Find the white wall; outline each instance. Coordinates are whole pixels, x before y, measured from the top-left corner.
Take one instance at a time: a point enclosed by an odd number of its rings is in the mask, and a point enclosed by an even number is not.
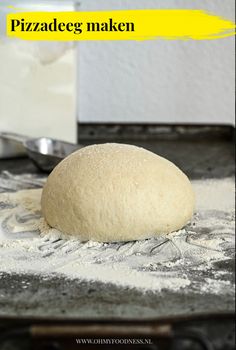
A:
[[[203,41],[160,41],[126,42],[81,42],[79,49],[79,116],[80,122],[145,122],[178,123],[201,123],[234,124],[234,58],[234,37],[217,40]],[[235,0],[81,0],[80,10],[100,10],[138,8],[187,8],[204,9],[228,19],[234,20]]]

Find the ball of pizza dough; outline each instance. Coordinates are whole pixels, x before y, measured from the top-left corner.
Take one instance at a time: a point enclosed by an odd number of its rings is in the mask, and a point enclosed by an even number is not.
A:
[[[84,241],[91,240],[101,242],[127,241],[145,239],[174,231],[182,228],[191,218],[194,208],[195,196],[190,182],[186,175],[176,166],[171,162],[143,148],[125,144],[107,143],[88,146],[73,153],[60,162],[50,174],[43,189],[41,201],[43,215],[50,226],[59,230],[65,235],[72,236],[77,236],[79,240]]]

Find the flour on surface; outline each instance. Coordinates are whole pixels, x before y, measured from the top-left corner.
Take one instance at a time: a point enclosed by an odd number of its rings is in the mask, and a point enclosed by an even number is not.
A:
[[[41,216],[40,205],[41,189],[32,189],[43,185],[44,180],[36,177],[29,178],[22,176],[14,177],[5,175],[3,187],[12,192],[0,193],[0,272],[38,274],[48,278],[56,274],[72,279],[99,281],[103,283],[109,283],[128,288],[135,288],[145,291],[161,291],[165,289],[187,293],[233,294],[232,275],[225,269],[216,268],[216,263],[229,261],[233,257],[234,247],[234,184],[233,179],[193,181],[197,201],[196,212],[191,222],[182,230],[147,240],[122,243],[114,243],[80,242],[74,237],[66,240],[63,234],[56,230],[49,227]],[[18,191],[11,190],[11,180]],[[31,183],[30,190],[26,190],[27,186],[27,181]],[[0,176],[0,189],[2,184]]]

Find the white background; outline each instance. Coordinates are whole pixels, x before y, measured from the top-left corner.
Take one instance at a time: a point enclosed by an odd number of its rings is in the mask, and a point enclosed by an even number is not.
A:
[[[172,123],[199,123],[234,124],[234,67],[234,37],[221,39],[205,41],[166,41],[162,40],[137,42],[128,41],[112,42],[80,42],[79,47],[79,68],[78,113],[80,122],[139,122]],[[235,0],[80,0],[80,10],[101,10],[139,8],[185,8],[204,9],[234,21]]]

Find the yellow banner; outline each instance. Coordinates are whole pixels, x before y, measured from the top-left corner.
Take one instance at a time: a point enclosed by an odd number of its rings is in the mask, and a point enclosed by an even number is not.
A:
[[[153,40],[157,39],[186,40],[190,39],[197,40],[203,40],[216,39],[235,35],[236,30],[236,26],[233,22],[201,10],[175,9],[159,10],[127,10],[84,12],[23,12],[11,13],[7,15],[7,36],[18,38],[25,40],[59,40],[63,41],[80,40]]]

